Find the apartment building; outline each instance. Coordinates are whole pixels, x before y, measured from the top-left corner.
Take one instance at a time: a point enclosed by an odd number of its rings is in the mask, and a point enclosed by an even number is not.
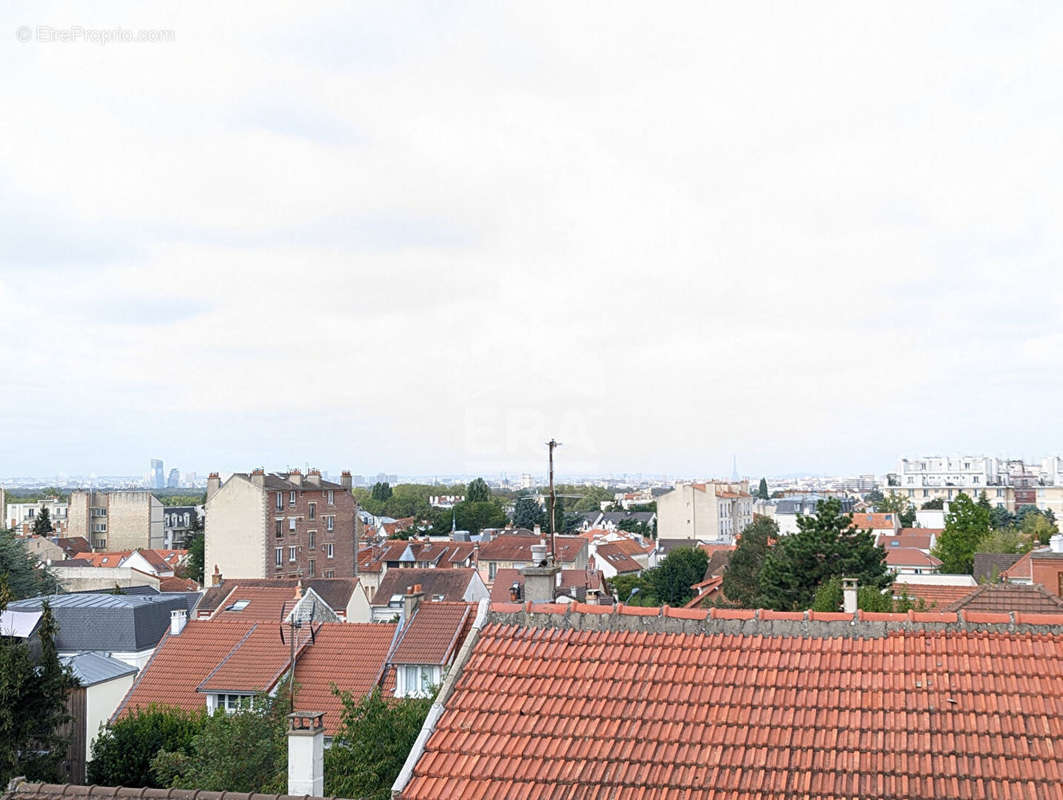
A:
[[[12,503],[7,504],[4,522],[0,526],[24,535],[33,533],[35,524],[42,511],[46,509],[55,535],[65,535],[67,527],[68,515],[68,504],[55,498],[32,502]]]
[[[657,499],[657,512],[658,534],[661,538],[684,539],[733,543],[736,537],[753,519],[753,502],[747,480],[679,484],[670,492],[660,495]]]
[[[351,474],[345,471],[339,484],[324,480],[319,470],[310,470],[305,478],[298,469],[285,473],[268,473],[259,468],[249,473],[235,473],[222,484],[217,472],[208,477],[205,532],[205,572],[226,578],[343,578],[356,576],[357,529],[357,503],[351,492]]]
[[[147,490],[98,490],[72,490],[69,501],[67,537],[84,537],[95,550],[133,550],[138,548],[159,549],[164,547],[163,505]]]

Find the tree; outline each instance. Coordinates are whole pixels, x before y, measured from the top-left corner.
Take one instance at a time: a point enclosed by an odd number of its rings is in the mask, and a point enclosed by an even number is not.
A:
[[[388,482],[378,482],[373,485],[371,492],[371,499],[382,502],[387,500],[392,496],[393,492]]]
[[[10,531],[0,530],[0,577],[5,583],[10,594],[10,599],[17,600],[47,594],[54,594],[58,589],[58,582],[50,570],[45,567],[38,566],[36,558],[27,549],[24,541],[20,540]]]
[[[205,717],[201,729],[193,736],[189,750],[175,752],[163,750],[156,755],[151,764],[153,777],[159,785],[176,788],[257,793],[284,793],[287,785],[287,760],[286,715],[289,709],[288,694],[283,689],[274,697],[256,696],[251,707],[232,712],[219,708],[210,717]]]
[[[580,512],[599,511],[602,502],[611,502],[614,498],[614,491],[598,486],[558,486],[555,490],[559,493],[581,495],[572,506],[573,511]]]
[[[356,702],[347,691],[340,695],[344,706],[340,727],[330,749],[325,751],[325,795],[363,798],[367,800],[390,800],[391,788],[416,740],[433,701],[431,697],[422,698],[384,699],[378,687]]]
[[[1021,521],[1021,530],[1040,544],[1047,544],[1052,536],[1059,532],[1055,522],[1038,509],[1034,509],[1024,514]]]
[[[915,508],[907,499],[903,498],[895,492],[891,492],[889,495],[876,502],[874,507],[876,512],[881,513],[897,513],[901,528],[913,527],[915,520]]]
[[[766,478],[762,477],[760,480],[758,488],[755,496],[756,496],[763,500],[766,500],[770,499]]]
[[[676,548],[669,553],[659,565],[645,573],[646,579],[653,588],[655,594],[660,603],[679,607],[694,597],[693,584],[702,582],[708,563],[708,556],[702,548]]]
[[[206,719],[205,709],[190,711],[173,708],[152,706],[146,709],[135,709],[103,730],[92,745],[92,759],[88,766],[88,780],[90,784],[116,786],[161,788],[166,785],[158,782],[151,769],[152,761],[160,751],[191,755],[193,737],[201,731]]]
[[[997,506],[990,509],[990,527],[996,529],[1005,529],[1013,527],[1017,524],[1017,520],[1016,515],[1010,512],[1002,506]]]
[[[833,576],[818,588],[810,610],[828,612],[835,612],[843,610],[844,592],[841,576]],[[857,608],[863,611],[876,612],[891,612],[895,610],[895,604],[890,593],[871,586],[858,586],[857,593]]]
[[[531,497],[524,496],[517,499],[514,507],[513,518],[513,522],[514,526],[533,530],[536,525],[543,526],[545,522],[545,515],[543,510],[535,499]]]
[[[855,577],[859,584],[884,589],[892,583],[886,568],[884,549],[875,545],[872,533],[853,527],[851,516],[841,512],[840,502],[834,497],[819,503],[814,516],[797,516],[798,532],[782,538],[767,554],[759,574],[759,604],[777,610],[801,610],[809,608],[819,587],[833,576]]]
[[[921,506],[921,510],[941,510],[944,506],[944,499],[939,497],[924,502]]]
[[[491,494],[489,486],[483,479],[478,477],[469,483],[465,493],[465,502],[476,503],[487,502],[491,500]]]
[[[34,535],[43,536],[55,532],[50,517],[50,513],[47,507],[43,507],[33,523]]]
[[[1029,536],[1013,528],[992,529],[978,540],[976,552],[991,553],[1006,553],[1010,554],[1025,553],[1031,548],[1032,544]]]
[[[205,543],[205,534],[201,531],[194,531],[187,536],[185,544],[188,554],[185,570],[187,576],[194,580],[202,586],[204,581]]]
[[[945,519],[945,529],[938,537],[932,554],[942,561],[942,571],[946,573],[971,573],[973,569],[973,557],[979,542],[990,529],[990,510],[976,503],[966,494],[960,492],[950,505],[950,510]]]
[[[647,573],[642,575],[630,574],[618,575],[608,581],[615,600],[626,604],[646,606],[658,606],[659,602],[655,594],[652,584],[644,577]]]
[[[648,538],[652,533],[650,526],[645,522],[632,518],[622,520],[617,524],[617,528],[624,531],[638,534]]]
[[[770,517],[756,516],[753,523],[749,525],[743,530],[729,561],[727,569],[724,573],[721,589],[724,596],[730,601],[747,608],[755,607],[759,591],[759,574],[767,552],[779,535],[778,525]]]
[[[883,493],[878,489],[873,489],[865,494],[865,500],[871,503],[876,503],[882,501],[884,497]]]
[[[55,646],[55,637],[58,627],[50,607],[45,601],[37,633],[40,650],[36,660],[28,643],[13,637],[0,637],[0,784],[5,785],[14,776],[24,776],[31,780],[57,783],[61,777],[61,768],[70,741],[59,734],[59,728],[70,719],[66,709],[67,693],[78,684],[68,668],[61,666]],[[0,613],[13,596],[0,580]]]

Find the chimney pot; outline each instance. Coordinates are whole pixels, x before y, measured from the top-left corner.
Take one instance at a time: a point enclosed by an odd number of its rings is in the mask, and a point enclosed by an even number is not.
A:
[[[187,609],[176,609],[171,611],[171,618],[170,633],[174,636],[180,635],[187,623]]]
[[[418,608],[424,597],[421,584],[417,584],[407,587],[407,592],[403,597],[403,619],[402,621],[404,625],[408,623]]]
[[[324,775],[323,762],[324,741],[323,712],[305,711],[288,714],[288,794],[294,796],[305,796],[322,797],[324,793],[323,779]]]
[[[1056,553],[1063,553],[1063,534],[1056,534],[1051,537],[1049,543],[1050,551]]]
[[[345,470],[341,474],[341,478],[340,482],[344,489],[350,490],[352,487],[352,475],[350,471]]]
[[[842,578],[843,588],[843,612],[851,614],[857,612],[858,587],[856,578]]]

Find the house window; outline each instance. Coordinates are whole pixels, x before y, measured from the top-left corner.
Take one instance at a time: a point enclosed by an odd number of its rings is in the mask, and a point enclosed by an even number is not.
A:
[[[102,533],[107,531],[107,523],[95,523],[93,526],[93,531],[95,532]]]
[[[324,546],[326,557],[330,559],[334,557],[334,545],[331,543],[326,543]]]
[[[283,493],[279,491],[276,494],[276,509],[280,511],[283,507]]]
[[[406,696],[426,696],[432,688],[435,682],[434,667],[427,665],[403,665],[402,669],[403,685],[401,695]]]
[[[278,539],[283,537],[283,519],[275,519],[275,535]]]
[[[334,490],[328,490],[327,495],[327,503],[330,505],[334,505]]]
[[[335,517],[330,515],[330,516],[326,517],[326,524],[327,530],[332,531],[335,529]]]
[[[314,577],[316,573],[315,570],[315,559],[309,559],[308,564],[308,574],[310,577]]]
[[[497,570],[497,562],[489,562],[489,579],[494,580]]]
[[[296,504],[297,492],[293,490],[289,494],[289,506],[294,507]]]
[[[325,570],[323,576],[325,578],[330,579],[335,577],[335,570]]]
[[[278,569],[282,567],[283,561],[283,548],[278,546],[275,550],[275,565]]]
[[[254,707],[252,695],[229,694],[217,694],[212,696],[214,701],[212,710],[220,708],[225,710],[228,714],[240,710],[248,710]]]
[[[296,560],[297,546],[289,546],[288,550],[289,562],[295,562]]]
[[[308,531],[308,547],[310,550],[314,550],[316,546],[316,531]]]
[[[297,517],[289,517],[289,533],[296,533],[297,521]]]
[[[102,549],[106,548],[106,540],[101,538],[95,539],[94,547],[98,549]]]
[[[311,501],[308,505],[308,519],[312,520],[316,519],[316,503]]]

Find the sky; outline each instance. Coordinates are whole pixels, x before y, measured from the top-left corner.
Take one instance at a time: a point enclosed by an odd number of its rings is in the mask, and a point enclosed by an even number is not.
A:
[[[904,455],[981,454],[1032,458],[1063,453],[1059,405],[1063,390],[1063,284],[1060,210],[1063,206],[1063,7],[1054,4],[742,3],[256,3],[254,8],[207,2],[62,4],[11,0],[0,14],[0,280],[0,475],[137,474],[154,458],[198,472],[303,465],[400,474],[542,472],[554,436],[560,472],[728,475],[734,457],[742,474],[886,472]],[[100,41],[114,31],[172,31],[172,41]]]

